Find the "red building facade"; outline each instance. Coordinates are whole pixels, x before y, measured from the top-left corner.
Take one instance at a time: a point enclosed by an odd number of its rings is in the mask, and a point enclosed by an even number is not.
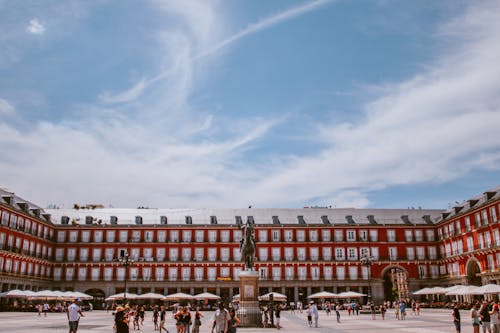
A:
[[[238,276],[244,266],[238,249],[242,235],[240,226],[248,221],[254,224],[257,247],[255,268],[260,274],[260,294],[276,291],[287,295],[289,301],[304,301],[309,294],[324,290],[335,292],[352,290],[372,295],[375,301],[411,297],[410,292],[425,286],[441,285],[499,283],[500,235],[500,186],[464,202],[449,210],[395,209],[345,209],[313,208],[291,209],[131,209],[84,208],[44,210],[6,191],[1,191],[0,260],[0,287],[2,291],[18,288],[34,290],[48,289],[77,290],[92,294],[99,299],[124,290],[126,282],[129,293],[157,292],[164,294],[183,292],[194,294],[207,291],[218,294],[228,301],[239,292]],[[116,259],[126,253],[133,262],[128,268]]]

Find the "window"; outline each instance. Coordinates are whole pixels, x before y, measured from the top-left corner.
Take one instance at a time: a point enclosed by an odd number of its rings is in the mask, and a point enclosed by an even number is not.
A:
[[[484,225],[488,224],[489,220],[488,219],[488,215],[487,210],[482,210],[481,212],[482,220],[482,224]]]
[[[55,259],[58,263],[59,262],[63,261],[64,251],[64,249],[62,248],[56,248],[55,255]]]
[[[306,259],[306,249],[302,247],[301,248],[297,248],[297,259],[300,261],[305,261]]]
[[[484,234],[484,236],[486,248],[490,248],[492,244],[491,243],[491,235],[489,231],[486,231]]]
[[[66,270],[65,275],[66,281],[72,281],[73,279],[74,273],[74,271],[73,267],[67,267]]]
[[[156,281],[164,281],[164,273],[165,271],[163,267],[156,267],[155,269],[155,273]]]
[[[427,276],[427,267],[422,265],[418,267],[419,273],[419,277],[422,278],[426,278]]]
[[[370,256],[370,251],[368,247],[361,247],[360,249],[359,247],[360,258],[362,258]]]
[[[497,218],[495,206],[493,206],[489,208],[489,212],[491,217],[491,221],[493,222],[497,222]]]
[[[431,277],[434,278],[438,278],[439,274],[439,269],[437,265],[431,265],[430,267]]]
[[[145,242],[149,242],[147,243],[153,242],[154,236],[154,235],[153,231],[145,231]]]
[[[92,251],[92,260],[95,261],[100,261],[101,259],[101,248],[93,248]]]
[[[204,260],[204,249],[202,248],[197,248],[199,247],[195,248],[195,261],[200,262]]]
[[[281,279],[281,267],[272,267],[272,272],[273,280],[276,281],[280,281]]]
[[[156,248],[156,260],[159,261],[163,261],[165,258],[165,248]]]
[[[357,280],[358,278],[358,267],[356,266],[349,266],[349,276],[351,280]]]
[[[100,268],[96,267],[93,267],[91,270],[91,280],[94,281],[98,281],[100,278]]]
[[[90,240],[90,231],[86,230],[84,231],[82,231],[82,242],[89,242]]]
[[[94,240],[92,241],[100,243],[103,241],[103,231],[99,230],[98,231],[94,231]],[[82,236],[83,238],[83,235]]]
[[[202,243],[203,241],[204,243],[204,230],[196,230],[195,235],[196,242]]]
[[[389,259],[392,260],[397,260],[397,248],[395,247],[390,247],[388,248],[389,252]]]
[[[495,267],[494,259],[493,254],[492,256],[491,254],[487,256],[488,268],[490,271],[494,271]]]
[[[65,242],[65,240],[66,232],[64,231],[58,231],[57,234],[57,242],[61,243]]]
[[[293,261],[294,258],[293,253],[293,248],[289,247],[286,247],[284,250],[285,260],[288,261]]]
[[[259,230],[259,234],[258,232],[259,237],[259,241],[262,242],[267,242],[267,230]]]
[[[301,280],[306,280],[307,278],[307,268],[304,266],[299,266],[298,269],[298,279]]]
[[[428,247],[429,259],[434,260],[438,259],[437,258],[437,250],[435,246],[430,246]]]
[[[104,280],[107,281],[111,281],[113,276],[113,268],[111,267],[105,267],[104,270]]]
[[[337,279],[340,280],[345,280],[345,267],[343,266],[338,266],[336,267],[336,271]]]
[[[293,240],[293,231],[291,230],[285,230],[284,233],[284,237],[286,242],[292,242]]]
[[[114,258],[114,248],[106,248],[105,253],[105,257],[106,261],[112,261]]]
[[[239,248],[235,247],[234,249],[233,247],[233,260],[236,261],[241,261],[241,252]]]
[[[111,243],[115,241],[115,231],[113,230],[110,230],[106,231],[106,241],[109,243]]]
[[[171,281],[177,281],[178,275],[178,271],[177,267],[169,267],[168,272],[168,280]]]
[[[396,234],[395,230],[387,230],[387,241],[392,242],[396,241]]]
[[[268,259],[268,249],[265,247],[260,247],[259,249],[258,247],[259,253],[259,261],[267,261]]]
[[[356,241],[356,231],[354,230],[347,230],[347,241]]]
[[[324,279],[327,280],[331,280],[333,276],[333,271],[332,267],[325,266],[324,268],[323,266],[323,271]]]
[[[170,241],[173,242],[179,242],[179,231],[177,230],[172,230],[170,233]]]
[[[469,232],[471,229],[470,217],[465,217],[464,222],[465,220],[465,226],[466,232]]]
[[[359,239],[362,241],[367,241],[368,239],[368,231],[366,230],[359,230]]]
[[[314,280],[319,280],[320,278],[320,272],[319,267],[315,266],[312,266],[311,269],[311,279]]]
[[[203,279],[203,268],[201,267],[195,267],[194,270],[194,277],[195,281],[202,281]]]
[[[54,270],[54,279],[55,281],[59,281],[61,280],[62,270],[60,267],[55,267]]]
[[[182,277],[182,281],[189,281],[190,279],[190,274],[191,270],[190,267],[182,267],[181,272]]]
[[[280,240],[280,234],[279,230],[272,230],[272,241],[275,242],[279,242]]]
[[[88,259],[88,248],[80,248],[80,261],[87,261]]]
[[[124,243],[128,243],[128,231],[126,230],[121,230],[119,233],[120,242]]]
[[[318,261],[319,259],[319,248],[315,247],[312,247],[309,249],[310,253],[310,260],[313,261]]]
[[[415,249],[412,247],[407,247],[406,249],[407,255],[407,259],[410,260],[414,260],[415,258]]]
[[[162,230],[161,230],[157,232],[157,240],[158,242],[162,242],[162,243],[166,241],[166,231]]]
[[[429,230],[431,229],[427,230],[426,229],[426,233],[427,241],[434,241],[435,239],[435,235],[434,230]]]
[[[208,260],[212,262],[216,261],[217,257],[217,248],[208,248]]]
[[[309,241],[313,242],[317,242],[318,240],[318,231],[314,229],[313,230],[309,230]]]
[[[274,248],[272,248],[272,260],[275,261],[280,261],[281,259],[281,249],[278,247]]]
[[[480,249],[484,249],[485,247],[484,241],[484,237],[483,234],[478,234],[478,239],[479,247]]]
[[[332,248],[330,247],[323,247],[322,250],[322,257],[324,261],[330,261],[332,258]]]
[[[221,242],[226,243],[228,243],[230,239],[230,234],[229,230],[222,230],[221,233]]]
[[[187,248],[185,247],[183,248],[182,249],[182,261],[186,262],[191,261],[191,248]]]
[[[416,248],[417,258],[419,260],[425,260],[425,248],[420,246]]]
[[[227,262],[228,260],[229,262],[230,253],[230,249],[228,248],[222,248],[220,249],[221,253],[220,255],[221,257],[221,261]]]
[[[334,240],[337,242],[342,242],[343,240],[343,230],[335,230],[334,233]]]
[[[285,267],[285,279],[288,280],[293,280],[294,278],[294,268],[292,267]]]
[[[495,246],[499,246],[500,244],[500,233],[498,229],[493,229],[493,234]]]
[[[330,242],[331,240],[331,233],[330,229],[323,229],[321,233],[322,233],[322,241],[325,242]]]
[[[268,278],[268,268],[266,267],[260,267],[259,270],[259,275],[260,279],[263,279],[264,280]]]
[[[369,231],[370,237],[370,241],[374,242],[378,241],[378,230],[374,229],[372,229]]]
[[[75,261],[76,253],[76,249],[74,248],[68,248],[67,251],[67,260],[70,261]]]
[[[217,242],[217,231],[215,230],[210,230],[208,233],[209,241],[210,243],[214,243]]]
[[[178,259],[178,249],[176,248],[170,248],[169,251],[169,257],[170,261],[177,261]]]
[[[406,242],[412,242],[413,240],[413,234],[412,230],[405,230],[405,238]]]
[[[242,231],[240,230],[234,230],[233,233],[233,238],[234,242],[240,242],[242,239]]]
[[[306,241],[305,240],[305,231],[303,230],[297,230],[296,233],[297,241],[302,242]]]
[[[345,260],[345,249],[343,248],[335,248],[335,259],[341,261]]]
[[[477,228],[481,227],[481,216],[479,212],[475,213],[474,215],[476,227]]]
[[[358,259],[358,257],[357,248],[348,248],[348,260],[349,260],[353,261]]]
[[[191,238],[192,234],[191,230],[183,230],[182,233],[183,242],[189,243],[190,241],[191,243]]]

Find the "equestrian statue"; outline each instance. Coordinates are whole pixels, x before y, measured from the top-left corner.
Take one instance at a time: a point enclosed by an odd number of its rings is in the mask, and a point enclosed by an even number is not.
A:
[[[244,229],[244,235],[240,243],[240,248],[241,256],[245,263],[245,270],[253,270],[254,261],[256,248],[256,244],[254,234],[254,229],[253,224],[248,221],[243,227]]]

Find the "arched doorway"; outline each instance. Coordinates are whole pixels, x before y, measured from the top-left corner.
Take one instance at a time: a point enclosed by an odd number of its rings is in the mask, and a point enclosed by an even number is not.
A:
[[[94,309],[103,309],[103,305],[105,302],[105,292],[100,289],[95,288],[93,289],[86,290],[85,293],[94,297],[92,301],[91,300]]]
[[[387,267],[383,273],[384,289],[384,300],[396,301],[402,299],[409,299],[408,280],[408,275],[407,271],[400,267],[396,266]]]
[[[480,277],[481,270],[478,261],[475,259],[470,259],[467,265],[467,279],[468,285],[480,286],[482,285],[481,276]]]

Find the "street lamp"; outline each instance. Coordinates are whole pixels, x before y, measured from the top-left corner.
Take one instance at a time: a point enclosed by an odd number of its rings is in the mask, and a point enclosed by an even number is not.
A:
[[[371,265],[372,265],[375,258],[373,256],[365,255],[359,260],[361,260],[361,264],[367,268],[368,276],[368,286],[369,286],[367,299],[369,304],[371,301]]]
[[[120,256],[118,260],[122,265],[125,269],[124,286],[124,302],[126,301],[127,291],[128,266],[129,266],[134,263],[134,260],[130,258],[129,253],[125,250],[121,250],[120,252]]]

